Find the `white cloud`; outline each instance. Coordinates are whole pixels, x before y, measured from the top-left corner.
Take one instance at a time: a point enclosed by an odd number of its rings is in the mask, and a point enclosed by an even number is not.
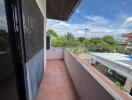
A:
[[[132,32],[132,16],[127,18],[126,19],[122,24],[120,27],[121,27],[121,29],[125,30],[127,32]]]
[[[128,23],[132,23],[132,17],[128,17],[125,22]]]
[[[2,29],[6,31],[7,31],[7,27],[6,16],[5,12],[4,1],[0,1],[0,29]]]
[[[85,31],[84,30],[85,28],[89,28],[90,29],[88,33],[87,37],[95,37],[102,36],[107,33],[108,34],[111,32],[113,32],[113,30],[104,28],[101,28],[97,26],[92,26],[92,25],[88,23],[89,24],[69,24],[65,22],[61,22],[48,26],[47,30],[48,29],[52,29],[56,31],[59,35],[62,35],[68,32],[72,32],[74,36],[78,37],[83,36],[84,36]]]
[[[62,22],[57,23],[54,25],[53,26],[53,27],[58,28],[64,28],[68,27],[69,29],[69,24],[67,24],[61,21]]]
[[[106,25],[110,24],[110,21],[107,19],[101,16],[90,16],[84,15],[83,17],[87,20],[94,24],[94,23],[97,24]]]
[[[81,11],[77,9],[75,12],[75,13],[79,14],[80,12]]]
[[[84,32],[85,34],[84,30],[85,28],[89,28],[90,29],[87,34],[87,37],[101,37],[106,35],[110,35],[114,36],[121,35],[123,33],[129,32],[130,30],[130,29],[126,27],[121,27],[124,26],[131,26],[132,21],[132,17],[130,17],[126,18],[126,19],[122,24],[118,25],[117,26],[117,22],[115,26],[115,22],[113,22],[103,17],[99,16],[85,16],[86,20],[87,19],[85,23],[81,24],[77,24],[69,23],[61,21],[57,22],[53,24],[48,24],[48,28],[46,29],[52,29],[56,31],[59,35],[62,35],[68,32],[74,33],[72,34],[77,37],[84,36]]]

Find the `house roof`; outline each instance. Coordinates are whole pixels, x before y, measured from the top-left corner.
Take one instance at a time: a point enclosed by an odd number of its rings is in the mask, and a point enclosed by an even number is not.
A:
[[[132,37],[132,31],[131,33],[123,34],[123,37]]]
[[[117,53],[90,53],[91,58],[92,58],[101,63],[114,70],[123,75],[127,77],[131,77],[132,74],[131,71],[132,73],[132,59],[130,59],[128,55],[121,54]],[[129,78],[131,79],[132,79],[132,78]]]
[[[47,6],[46,4],[47,8],[46,10],[47,14],[47,18],[59,20],[64,20],[64,21],[68,20],[68,19],[75,10],[82,0],[47,0]]]

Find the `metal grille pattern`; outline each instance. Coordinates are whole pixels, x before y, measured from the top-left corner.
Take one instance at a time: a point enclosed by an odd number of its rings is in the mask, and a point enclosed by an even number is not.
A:
[[[44,45],[43,42],[44,44],[43,38],[44,40],[43,35],[43,28],[44,30],[43,21],[43,16],[35,0],[22,0],[22,13],[23,19],[24,35],[25,41],[26,57],[26,61],[30,60],[36,53],[42,49]]]

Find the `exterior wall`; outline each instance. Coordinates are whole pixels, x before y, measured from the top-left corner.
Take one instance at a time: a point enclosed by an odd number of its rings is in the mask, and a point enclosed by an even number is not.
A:
[[[43,73],[44,69],[43,71],[44,64],[42,63],[43,61],[44,56],[43,55],[44,50],[42,50],[34,56],[31,60],[26,63],[26,65],[27,71],[26,69],[27,73],[28,87],[29,96],[29,100],[35,100],[39,86],[41,82],[43,75]]]
[[[27,78],[26,83],[27,81],[27,88],[28,94],[27,92],[28,98],[26,99],[31,100],[36,100],[37,93],[43,76],[44,72],[44,68],[46,65],[46,0],[37,0],[34,2],[33,0],[31,1],[35,6],[33,9],[40,9],[37,11],[43,16],[38,15],[38,17],[36,17],[37,16],[33,14],[30,10],[31,8],[32,7],[28,7],[26,8],[30,8],[26,10],[31,12],[27,13],[26,13],[29,18],[29,19],[26,19],[25,17],[25,23],[28,20],[29,20],[29,23],[34,24],[36,24],[34,25],[30,25],[31,28],[33,28],[32,34],[29,34],[29,33],[24,36],[26,36],[31,35],[30,37],[34,37],[27,40],[25,39],[27,45],[33,45],[33,48],[29,48],[27,49],[26,47],[26,49],[30,51],[29,49],[34,49],[33,50],[37,49],[33,56],[29,59],[26,61],[25,76]],[[35,23],[39,24],[40,22],[41,26],[42,27],[36,26],[35,25],[37,24]],[[43,19],[38,19],[37,21],[37,18],[38,18],[40,17]],[[35,19],[31,20],[32,16]],[[39,7],[39,8],[34,8],[36,7],[36,5],[37,3],[37,7]],[[42,43],[42,47],[40,49],[40,47]],[[31,53],[33,52],[29,52],[29,54]],[[24,6],[27,5],[26,3]],[[35,12],[34,12],[35,14],[37,13]],[[31,6],[30,3],[29,5]],[[40,36],[41,33],[41,38]],[[28,2],[27,0],[26,2]],[[30,32],[32,31],[28,31]],[[42,32],[43,30],[43,34]],[[39,40],[39,44],[38,42]],[[38,29],[39,28],[41,29]],[[41,31],[38,31],[39,30]]]
[[[128,43],[126,47],[127,48],[131,50],[132,50],[132,40],[128,41]]]
[[[58,59],[63,59],[64,57],[64,49],[62,48],[52,48],[49,50],[47,50],[47,60]]]
[[[127,48],[131,50],[132,50],[132,33],[127,33],[129,34],[123,34],[125,35],[123,36],[127,38],[127,43],[128,43],[126,47]]]
[[[46,66],[46,21],[47,23],[46,18],[46,0],[36,0],[36,2],[37,2],[39,7],[40,7],[41,12],[43,13],[44,19],[44,70]]]
[[[130,92],[132,88],[132,80],[128,79],[127,79],[125,83],[124,90],[129,93],[130,93]]]
[[[64,58],[65,64],[66,64],[71,77],[73,81],[73,85],[74,84],[77,91],[79,95],[81,100],[114,100],[114,99],[95,79],[90,74],[84,67],[81,63],[77,61],[78,60],[74,58],[71,54],[66,51],[64,51]]]

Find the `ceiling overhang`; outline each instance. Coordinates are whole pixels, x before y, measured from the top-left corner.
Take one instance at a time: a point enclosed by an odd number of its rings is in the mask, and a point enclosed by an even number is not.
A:
[[[81,0],[47,0],[47,6],[46,4],[47,8],[46,10],[47,10],[46,14],[47,12],[47,18],[59,20],[64,20],[64,21],[68,20],[68,19],[75,10],[79,4],[80,4]]]

